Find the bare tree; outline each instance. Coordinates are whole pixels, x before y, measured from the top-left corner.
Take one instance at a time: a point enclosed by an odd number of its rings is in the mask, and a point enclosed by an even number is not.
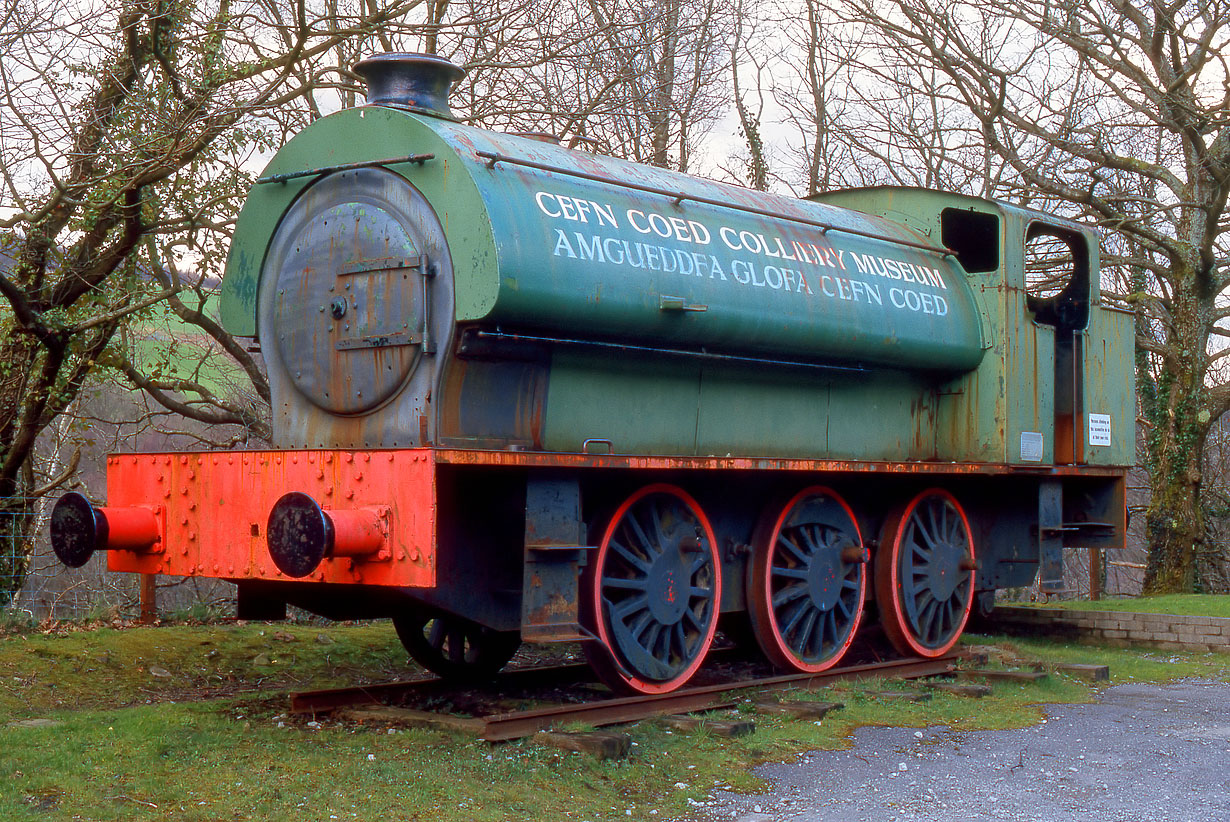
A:
[[[0,249],[8,259],[0,275],[0,295],[7,305],[0,321],[0,539],[24,542],[30,500],[68,479],[76,461],[59,459],[57,475],[38,477],[32,458],[40,435],[100,368],[123,372],[185,414],[207,422],[228,422],[262,434],[267,391],[255,362],[212,321],[207,306],[207,272],[217,270],[240,199],[251,181],[250,163],[311,113],[312,95],[337,83],[336,69],[326,58],[343,44],[372,39],[381,29],[400,25],[422,0],[401,0],[346,9],[333,0],[325,10],[302,3],[284,10],[269,0],[191,3],[174,0],[125,0],[113,7],[60,1],[15,0],[4,7],[0,33]],[[220,396],[190,375],[142,374],[122,331],[153,316],[156,306],[168,301],[172,310],[223,349],[254,388],[257,403]],[[198,270],[188,281],[169,275],[183,263]]]
[[[920,0],[829,0],[831,13],[863,25],[878,64],[887,67],[879,78],[889,95],[923,85],[946,107],[969,115],[941,139],[988,151],[986,192],[1009,197],[1040,196],[1056,207],[1097,222],[1108,231],[1109,251],[1103,262],[1138,317],[1139,386],[1147,438],[1143,456],[1153,485],[1146,529],[1150,550],[1145,589],[1150,592],[1192,590],[1198,583],[1197,567],[1206,543],[1202,457],[1211,424],[1230,408],[1230,388],[1222,364],[1227,356],[1225,320],[1227,196],[1230,191],[1230,67],[1227,63],[1230,6],[1222,0],[1125,1],[1121,0],[958,0],[940,5]]]
[[[775,5],[770,18],[789,46],[773,70],[778,80],[773,93],[790,134],[788,140],[801,183],[791,186],[809,194],[834,188],[889,184],[918,186],[990,196],[997,188],[1004,166],[989,153],[965,103],[955,98],[953,84],[933,66],[911,54],[888,50],[873,29],[835,10],[832,0],[803,0]]]
[[[739,134],[743,142],[742,149],[732,155],[722,170],[734,180],[756,190],[768,190],[771,180],[769,156],[770,150],[762,132],[762,121],[765,116],[769,85],[772,81],[769,67],[774,58],[773,49],[779,45],[775,36],[767,36],[758,19],[751,14],[744,0],[736,0],[729,58],[732,98],[739,125]],[[750,85],[746,79],[750,71],[751,77]],[[777,30],[769,23],[774,35]]]
[[[793,189],[801,189],[804,196],[846,185],[856,185],[867,181],[859,176],[867,165],[854,162],[850,146],[840,139],[847,113],[846,102],[856,91],[855,55],[859,46],[849,37],[854,32],[850,26],[829,15],[820,0],[803,0],[802,4],[786,2],[772,8],[770,26],[778,30],[787,47],[774,71],[777,80],[772,95],[783,113],[782,121],[790,133],[789,142],[800,184],[793,180],[786,182]]]
[[[209,427],[214,445],[268,437],[268,389],[258,363],[212,319],[215,289],[237,210],[263,159],[308,122],[356,101],[361,89],[350,66],[375,50],[438,52],[470,69],[454,102],[461,118],[491,126],[528,128],[589,137],[621,155],[685,169],[704,129],[720,107],[729,16],[722,0],[568,0],[560,5],[523,0],[309,0],[289,5],[273,0],[122,0],[114,9],[64,0],[11,0],[0,15],[0,246],[0,294],[10,309],[0,315],[0,492],[1,537],[18,535],[29,500],[67,481],[75,467],[57,436],[53,458],[40,465],[32,458],[41,433],[91,382],[112,379],[137,386],[160,405],[138,412],[150,424],[163,425],[165,408]]]
[[[590,137],[600,139],[614,153],[643,163],[687,171],[700,138],[726,103],[725,77],[732,18],[730,6],[721,0],[588,0],[588,25],[602,34],[605,48],[591,50],[588,61],[578,67],[586,96],[605,98],[604,116],[587,122]]]
[[[468,73],[454,93],[451,106],[461,120],[497,130],[546,133],[613,155],[686,171],[705,133],[729,103],[726,71],[735,0],[566,0],[548,4],[527,0],[430,0],[420,46],[466,68]],[[404,48],[404,38],[391,38],[395,48]]]

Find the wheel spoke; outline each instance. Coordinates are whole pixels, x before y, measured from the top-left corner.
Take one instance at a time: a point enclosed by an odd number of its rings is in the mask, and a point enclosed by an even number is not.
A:
[[[825,613],[823,621],[823,629],[820,636],[820,641],[816,649],[817,653],[822,652],[826,646],[836,645],[839,639],[839,628],[836,610]]]
[[[648,583],[646,579],[642,578],[637,578],[609,577],[602,578],[602,585],[603,589],[618,589],[623,590],[646,591]]]
[[[939,610],[939,603],[933,600],[919,610],[919,634],[924,637],[930,639],[932,636],[932,629]]]
[[[783,637],[790,635],[793,630],[797,627],[799,620],[809,611],[809,604],[803,600],[799,600],[783,608],[779,614],[780,626],[780,632]],[[787,613],[789,616],[783,619]]]
[[[837,599],[835,611],[839,610],[846,621],[853,619],[857,607],[857,603],[851,605],[845,597]]]
[[[793,536],[789,536],[782,534],[777,541],[777,547],[786,549],[783,552],[779,551],[779,555],[783,553],[793,555],[795,561],[804,565],[808,564],[810,560],[810,555],[799,546]]]
[[[629,564],[644,574],[648,574],[650,570],[650,564],[640,557],[635,554],[632,550],[615,540],[611,540],[609,544],[611,549]]]
[[[802,638],[797,647],[803,648],[807,639],[810,635],[816,623],[819,616],[819,611],[813,608],[806,608],[801,610],[805,616],[803,623],[797,630],[796,636]]]
[[[711,564],[712,559],[708,553],[702,551],[693,559],[688,568],[687,573],[689,577],[694,579],[698,572],[702,569]]]
[[[661,552],[661,548],[648,536],[634,511],[630,511],[627,516],[626,521],[628,527],[644,552],[650,563],[656,555]]]
[[[640,643],[642,647],[650,651],[651,653],[662,631],[663,627],[661,623],[657,622],[651,622],[649,629]]]
[[[827,542],[823,538],[825,530],[822,526],[815,524],[809,524],[798,527],[795,532],[799,534],[806,546],[806,553],[805,562],[810,562],[814,556],[827,546]]]
[[[682,621],[680,621],[673,626],[672,633],[676,641],[677,653],[680,658],[686,658],[688,655],[687,641]]]
[[[964,527],[959,517],[953,516],[948,523],[948,529],[945,535],[949,545],[968,547],[968,542],[965,537]]]
[[[771,570],[774,577],[784,577],[799,580],[808,580],[808,572],[806,569],[786,568],[774,565]]]
[[[908,544],[917,549],[924,550],[933,549],[936,543],[934,538],[927,532],[926,527],[920,518],[915,517],[910,523],[908,534]]]
[[[648,595],[637,595],[623,600],[618,603],[610,603],[611,614],[613,618],[623,623],[627,617],[639,610],[648,607]]]
[[[652,527],[653,537],[652,546],[657,554],[664,552],[669,547],[677,545],[677,540],[670,537],[668,530],[663,524],[663,515],[669,513],[666,500],[661,500],[662,504],[649,506],[648,515]]]
[[[952,627],[953,605],[952,600],[937,601],[936,613],[934,624],[935,637],[941,637]]]
[[[433,619],[428,621],[427,642],[431,648],[439,650],[443,645],[445,637],[445,627],[443,621],[439,619]]]
[[[954,624],[957,607],[957,602],[951,599],[945,602],[945,613],[943,623],[946,632]]]
[[[693,611],[690,608],[685,610],[680,624],[685,621],[691,624],[692,628],[699,632],[703,630],[704,627],[701,621]]]
[[[940,538],[945,537],[947,530],[945,520],[945,514],[947,507],[942,505],[938,505],[929,500],[925,505],[926,518],[929,526],[928,531],[932,537],[931,544],[936,545]]]
[[[808,588],[804,585],[791,585],[785,586],[773,594],[772,601],[773,608],[776,610],[793,601],[808,596],[809,592]]]
[[[805,639],[799,646],[799,650],[810,656],[814,656],[820,653],[825,646],[825,639],[830,630],[829,626],[832,619],[832,612],[813,612],[816,616],[807,632]]]
[[[663,624],[663,629],[659,635],[657,644],[655,648],[654,656],[662,662],[669,662],[671,658],[672,626]]]
[[[630,633],[639,643],[648,627],[652,624],[652,616],[647,610],[642,612],[634,619],[630,623],[626,623]]]

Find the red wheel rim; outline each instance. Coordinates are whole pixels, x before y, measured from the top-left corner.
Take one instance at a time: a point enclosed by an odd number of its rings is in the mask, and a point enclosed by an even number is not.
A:
[[[945,654],[956,644],[968,620],[973,601],[975,548],[967,516],[957,499],[945,489],[933,488],[919,493],[899,512],[889,517],[876,561],[876,594],[882,623],[886,633],[896,648],[903,653],[932,658]]]
[[[847,651],[861,622],[866,585],[866,555],[857,521],[849,505],[831,489],[815,485],[800,492],[779,509],[769,509],[755,535],[753,556],[748,568],[748,608],[757,639],[766,656],[779,667],[802,672],[819,672],[834,666]]]
[[[671,692],[688,680],[701,665],[716,630],[721,588],[721,567],[711,524],[696,501],[682,489],[668,484],[654,484],[640,489],[623,502],[610,519],[589,570],[589,613],[601,647],[586,646],[586,653],[598,674],[614,688],[648,694]]]

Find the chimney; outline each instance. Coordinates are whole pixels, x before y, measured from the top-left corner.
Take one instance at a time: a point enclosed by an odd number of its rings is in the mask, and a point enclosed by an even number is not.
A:
[[[464,70],[446,59],[428,54],[392,52],[374,55],[357,63],[353,68],[363,79],[367,87],[367,101],[369,105],[381,105],[397,107],[449,119],[455,119],[448,105],[448,97],[454,83],[465,75]]]

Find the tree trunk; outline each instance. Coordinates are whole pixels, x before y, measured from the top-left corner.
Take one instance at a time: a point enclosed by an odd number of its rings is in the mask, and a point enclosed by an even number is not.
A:
[[[1193,592],[1196,588],[1195,557],[1205,541],[1205,524],[1199,501],[1197,483],[1185,483],[1169,489],[1153,488],[1153,501],[1146,513],[1146,539],[1150,548],[1143,590],[1146,595]]]
[[[1203,351],[1194,346],[1186,347],[1185,355],[1175,359],[1156,385],[1156,393],[1146,399],[1144,411],[1151,427],[1146,445],[1146,463],[1150,471],[1151,501],[1146,513],[1146,537],[1149,555],[1144,584],[1144,594],[1194,592],[1197,585],[1196,558],[1207,540],[1201,496],[1202,480],[1202,457],[1210,426],[1209,415],[1203,404],[1205,371]]]

